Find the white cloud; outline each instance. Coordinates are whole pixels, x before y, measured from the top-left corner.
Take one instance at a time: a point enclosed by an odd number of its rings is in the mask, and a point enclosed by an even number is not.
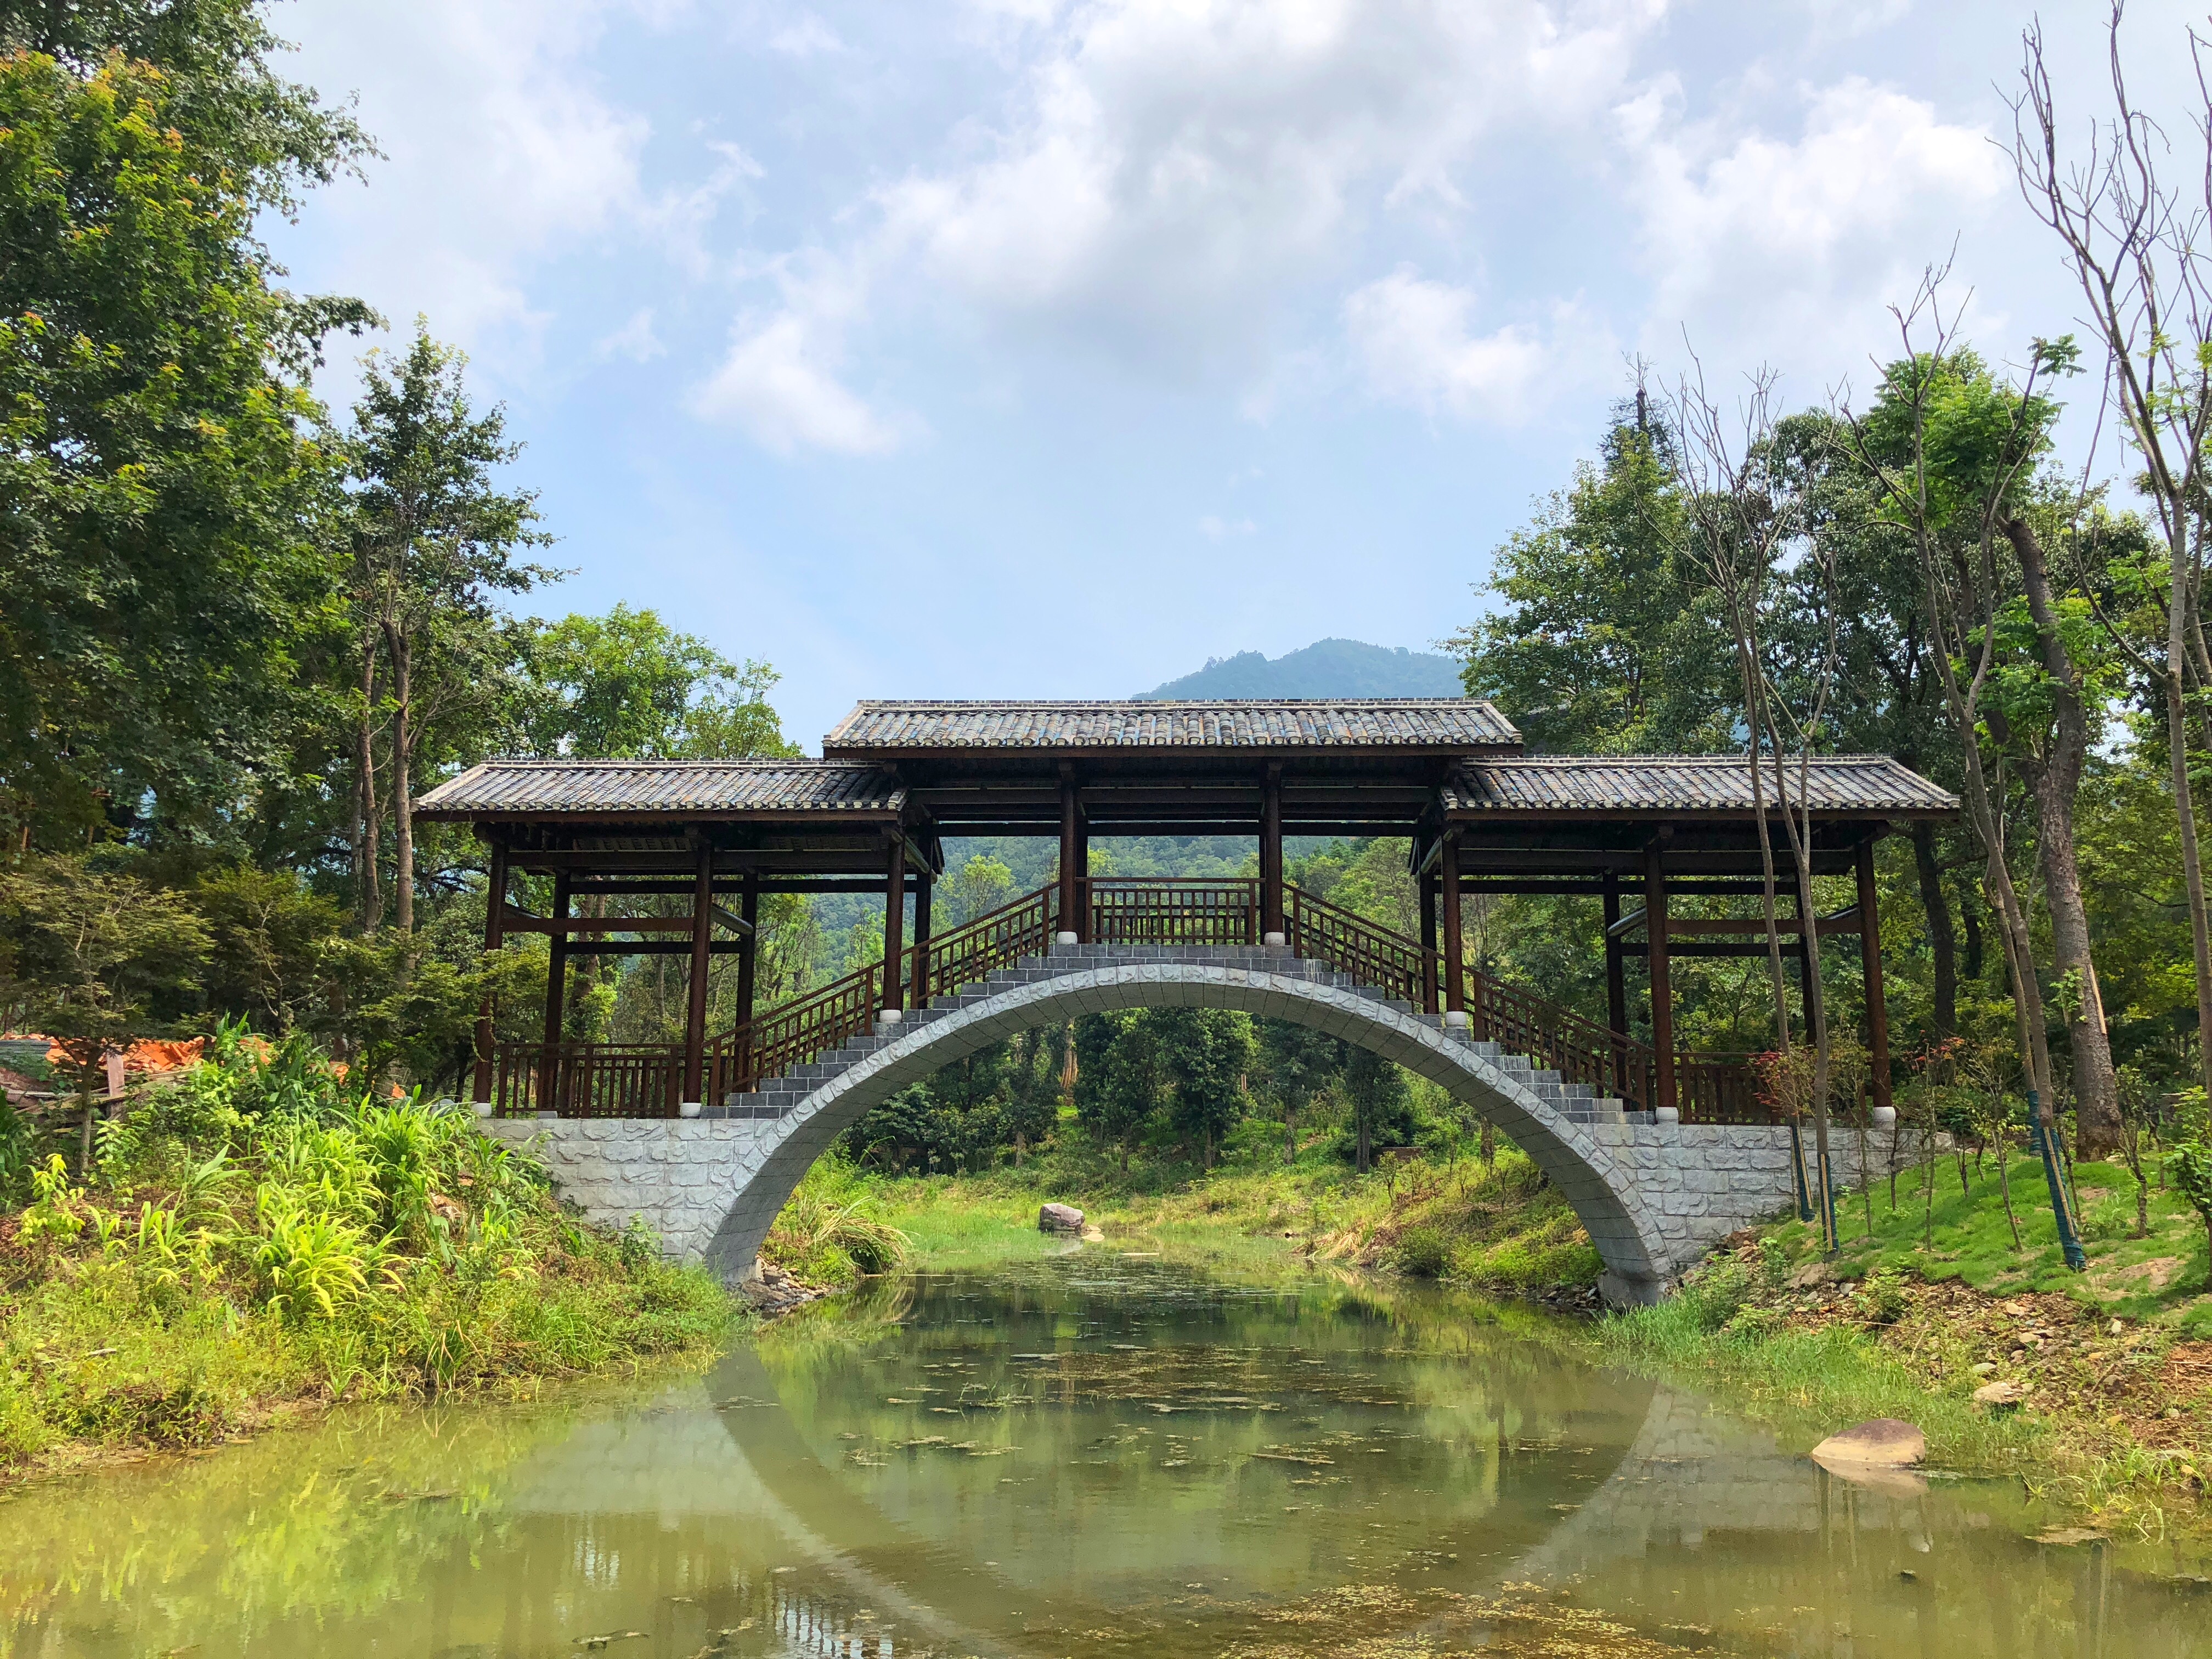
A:
[[[771,34],[765,43],[769,50],[788,56],[804,58],[844,51],[844,43],[826,23],[811,13],[805,13]]]
[[[647,307],[636,311],[622,327],[599,338],[594,348],[594,356],[602,360],[617,356],[641,364],[665,355],[666,348],[659,338],[655,330],[653,308]]]
[[[1106,0],[1073,11],[1049,36],[999,121],[963,133],[970,161],[914,173],[878,192],[885,252],[920,267],[995,321],[1042,321],[1127,359],[1186,370],[1224,363],[1241,374],[1259,367],[1279,304],[1332,267],[1366,218],[1380,210],[1459,216],[1464,207],[1452,175],[1499,133],[1570,145],[1625,88],[1632,50],[1662,13],[1661,0],[1592,0],[1562,9],[1516,0],[1477,7],[1441,0]]]
[[[807,264],[787,261],[773,271],[783,288],[784,302],[772,313],[742,315],[732,327],[731,349],[718,370],[692,394],[692,408],[705,418],[734,422],[769,453],[787,458],[805,447],[848,455],[882,454],[899,447],[915,423],[880,414],[839,380],[845,330],[858,313],[861,298],[848,271],[827,260]]]
[[[1716,123],[1688,124],[1674,115],[1674,88],[1662,85],[1616,111],[1618,127],[1633,155],[1631,193],[1641,217],[1639,247],[1655,283],[1650,315],[1656,348],[1677,352],[1685,325],[1700,347],[1719,344],[1740,355],[1759,350],[1830,372],[1851,356],[1887,302],[1907,293],[1923,265],[1947,257],[1956,238],[1980,224],[2008,189],[2004,161],[1983,128],[1942,122],[1931,103],[1855,76],[1802,93],[1802,133],[1794,142]]]
[[[1390,275],[1364,285],[1347,297],[1342,309],[1348,346],[1366,389],[1379,400],[1404,404],[1433,416],[1444,413],[1502,424],[1516,423],[1547,404],[1565,384],[1583,385],[1595,359],[1610,356],[1609,339],[1573,306],[1556,307],[1547,331],[1521,323],[1507,324],[1483,335],[1473,331],[1477,296],[1468,289],[1422,277],[1411,266],[1402,266]]]
[[[1249,517],[1228,521],[1217,515],[1209,514],[1200,518],[1198,527],[1201,534],[1210,541],[1219,542],[1233,538],[1247,537],[1255,533],[1259,526]]]
[[[550,247],[602,234],[635,198],[647,119],[606,98],[590,65],[611,13],[626,9],[601,0],[400,0],[369,9],[339,0],[311,0],[283,20],[304,46],[286,70],[337,98],[358,88],[361,118],[386,155],[368,165],[370,189],[333,188],[317,198],[318,221],[339,240],[346,284],[398,318],[426,310],[440,333],[483,350],[510,335],[527,351],[549,314],[528,293],[531,263]]]

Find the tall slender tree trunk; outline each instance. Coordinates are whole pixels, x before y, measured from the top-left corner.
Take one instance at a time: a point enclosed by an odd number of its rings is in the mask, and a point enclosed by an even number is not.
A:
[[[416,738],[412,720],[410,643],[404,629],[387,622],[385,630],[392,667],[395,705],[395,735],[392,750],[395,842],[395,924],[404,933],[411,933],[414,927],[415,860],[411,820],[411,752]]]
[[[1944,876],[1937,854],[1934,824],[1920,819],[1912,824],[1911,837],[1920,895],[1926,915],[1933,961],[1932,1017],[1938,1036],[1954,1036],[1957,1028],[1957,943]]]
[[[2020,560],[2025,592],[2052,696],[2051,752],[2022,767],[2037,805],[2039,859],[2051,916],[2055,967],[2061,975],[2073,974],[2080,990],[2068,1017],[2080,1157],[2100,1158],[2118,1147],[2120,1130],[2117,1085],[2081,885],[2075,830],[2075,809],[2088,742],[2088,718],[2080,676],[2058,632],[2047,567],[2039,536],[2025,520],[2009,517],[2000,526]]]
[[[380,805],[377,798],[374,743],[376,692],[376,641],[374,634],[364,634],[362,648],[362,685],[363,702],[358,738],[357,769],[357,821],[356,853],[364,932],[374,933],[381,922],[384,905],[380,883]]]
[[[2208,926],[2207,903],[2188,763],[2187,726],[2179,651],[2185,629],[2179,599],[2172,603],[2166,685],[2166,724],[2180,846],[2191,920],[2198,1018],[2200,1078],[2208,1092],[2212,1094],[2212,1042],[2203,1034],[2212,1031],[2212,926]],[[2181,560],[2174,561],[2179,575]]]

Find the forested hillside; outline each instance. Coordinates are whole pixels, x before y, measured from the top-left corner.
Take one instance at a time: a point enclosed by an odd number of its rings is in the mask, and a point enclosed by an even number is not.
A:
[[[1164,684],[1141,696],[1152,700],[1285,697],[1446,696],[1460,695],[1458,664],[1446,657],[1332,637],[1271,659],[1254,650],[1210,660],[1202,669]]]

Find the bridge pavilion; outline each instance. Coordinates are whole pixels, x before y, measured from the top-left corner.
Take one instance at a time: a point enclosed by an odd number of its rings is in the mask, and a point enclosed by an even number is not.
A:
[[[489,1010],[479,1024],[475,1097],[500,1109],[627,1116],[677,1115],[735,1091],[1054,941],[1273,947],[1332,964],[1637,1106],[1709,1119],[1758,1115],[1740,1059],[1677,1053],[1669,963],[1678,957],[1765,955],[1764,921],[1679,915],[1680,901],[1759,894],[1762,864],[1752,774],[1743,757],[1529,757],[1512,725],[1485,700],[1328,699],[1208,702],[863,701],[824,739],[820,760],[637,762],[560,758],[490,761],[443,783],[416,803],[418,819],[470,823],[489,849],[488,949],[518,933],[547,935],[551,956],[543,1043],[495,1045]],[[1875,1104],[1887,1104],[1889,1073],[1873,856],[1875,841],[1906,819],[1955,817],[1954,799],[1886,756],[1819,756],[1805,773],[1816,875],[1855,878],[1855,902],[1823,917],[1800,892],[1775,811],[1771,768],[1762,776],[1788,949],[1801,964],[1819,936],[1856,935],[1862,947]],[[1468,969],[1459,920],[1468,894],[1583,894],[1601,901],[1609,1018],[1604,1027]],[[884,958],[775,1011],[754,1009],[754,932],[763,894],[876,891],[884,898]],[[584,1045],[562,1040],[566,964],[578,956],[686,956],[691,967],[686,1038],[681,1045]],[[1286,837],[1406,837],[1422,917],[1418,944],[1335,908],[1285,882]],[[992,917],[933,939],[930,902],[948,837],[1056,836],[1057,882]],[[1256,881],[1146,881],[1088,875],[1092,836],[1255,836]],[[721,953],[737,957],[738,1013],[732,1032],[708,1032],[708,963]],[[1646,962],[1651,1042],[1630,1036],[1626,962]],[[514,871],[550,878],[550,911],[526,913],[508,897]]]

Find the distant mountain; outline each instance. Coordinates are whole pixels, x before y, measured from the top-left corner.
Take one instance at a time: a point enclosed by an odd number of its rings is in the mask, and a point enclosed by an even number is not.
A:
[[[1395,696],[1457,697],[1463,695],[1459,664],[1452,659],[1342,639],[1326,639],[1272,660],[1255,650],[1208,661],[1203,668],[1139,696],[1146,700]]]

